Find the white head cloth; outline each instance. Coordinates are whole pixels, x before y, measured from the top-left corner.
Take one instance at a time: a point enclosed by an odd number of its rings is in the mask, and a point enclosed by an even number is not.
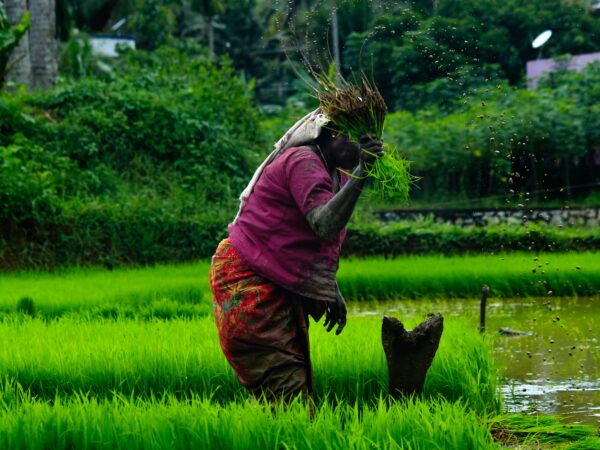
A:
[[[265,167],[273,161],[288,148],[305,145],[315,140],[320,134],[322,129],[330,120],[320,109],[316,109],[302,118],[293,125],[275,145],[275,149],[263,162],[256,170],[248,185],[240,195],[240,207],[234,221],[236,222],[244,207],[247,199],[252,192]]]

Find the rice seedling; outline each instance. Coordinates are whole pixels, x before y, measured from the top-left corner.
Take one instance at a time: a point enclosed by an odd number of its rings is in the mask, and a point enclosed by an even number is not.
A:
[[[338,281],[347,301],[397,299],[477,297],[483,284],[489,284],[493,297],[597,295],[600,291],[600,253],[585,252],[579,253],[549,253],[536,255],[521,253],[490,255],[470,255],[450,257],[431,255],[397,257],[392,258],[341,259]],[[208,283],[208,261],[177,265],[161,265],[138,269],[121,269],[110,272],[100,269],[77,269],[58,274],[33,272],[17,274],[3,274],[0,278],[0,313],[9,316],[18,309],[23,310],[24,306],[18,306],[20,299],[27,297],[31,300],[36,317],[47,319],[73,313],[99,318],[134,317],[145,319],[182,317],[195,318],[212,314],[211,295]],[[543,264],[543,269],[532,274],[531,266]]]
[[[18,315],[12,323],[6,321],[0,328],[0,373],[40,398],[52,398],[56,395],[70,395],[80,392],[104,396],[116,392],[144,397],[193,393],[218,401],[245,400],[246,396],[221,352],[213,319],[181,320],[144,322],[129,320],[80,320],[68,318],[47,322]],[[387,369],[381,343],[381,319],[376,317],[357,317],[349,320],[343,339],[327,334],[319,324],[311,327],[311,346],[317,399],[322,400],[371,403],[387,393]],[[461,402],[470,408],[482,412],[497,412],[499,407],[496,370],[493,363],[490,343],[480,337],[475,328],[460,320],[449,320],[441,344],[428,375],[424,392],[426,397],[440,397]]]
[[[387,107],[383,98],[375,85],[362,74],[359,81],[355,84],[347,81],[339,75],[335,77],[333,73],[317,73],[312,71],[316,84],[314,88],[315,96],[319,101],[320,107],[340,131],[358,143],[361,136],[366,135],[373,139],[378,139],[382,138]],[[379,196],[402,202],[407,200],[410,184],[415,180],[409,173],[410,164],[400,154],[396,147],[386,147],[386,151],[383,157],[377,159],[375,163],[366,168],[366,176],[373,180],[371,192]]]
[[[346,402],[334,406],[325,403],[317,407],[312,421],[306,406],[297,402],[286,408],[277,407],[274,413],[262,404],[242,402],[219,405],[195,394],[181,400],[173,396],[146,400],[117,396],[111,399],[99,399],[81,395],[65,399],[58,397],[51,402],[26,398],[19,402],[0,408],[0,447],[19,449],[113,448],[146,449],[210,448],[215,449],[281,448],[424,449],[438,448],[457,449],[486,449],[497,448],[485,423],[459,402],[413,400],[389,403],[381,400],[368,407]]]
[[[433,297],[478,297],[483,284],[489,285],[493,297],[518,297],[535,296],[542,297],[588,295],[600,294],[600,253],[583,252],[579,253],[549,253],[535,254],[517,253],[493,255],[471,255],[459,257],[429,256],[410,256],[391,259],[375,258],[341,260],[338,275],[338,283],[346,298],[354,300],[374,300]],[[532,273],[531,267],[543,266],[536,273]]]
[[[566,424],[561,422],[557,416],[523,415],[511,414],[509,415],[499,415],[488,420],[493,435],[504,444],[512,446],[534,446],[539,448],[550,445],[554,448],[561,444],[569,444],[559,448],[580,449],[585,450],[600,449],[600,438],[593,426],[580,424]]]
[[[336,77],[330,73],[313,74],[317,83],[315,94],[323,111],[334,123],[338,127],[353,140],[358,141],[361,135],[365,134],[373,138],[380,139],[383,133],[385,117],[387,112],[387,107],[383,98],[377,88],[369,82],[364,74],[357,84],[350,83],[340,76]]]
[[[73,269],[56,273],[30,272],[3,274],[0,278],[0,312],[11,314],[14,310],[34,312],[38,316],[47,318],[58,317],[72,312],[85,313],[90,316],[107,317],[144,317],[148,318],[176,316],[191,317],[205,316],[212,312],[210,303],[211,295],[208,283],[209,261],[200,261],[194,263],[137,268],[108,271],[99,268]],[[23,298],[28,299],[25,305]]]

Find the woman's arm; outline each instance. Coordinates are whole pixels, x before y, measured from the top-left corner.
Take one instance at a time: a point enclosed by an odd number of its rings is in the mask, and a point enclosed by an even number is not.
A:
[[[362,161],[354,170],[350,179],[342,188],[328,203],[316,207],[307,214],[307,219],[312,229],[319,238],[326,239],[330,239],[337,235],[349,221],[366,180]]]
[[[374,162],[376,158],[383,155],[382,145],[380,141],[364,140],[361,139],[361,154],[359,163],[353,171],[349,181],[344,186],[328,203],[316,207],[309,212],[306,217],[312,229],[320,239],[330,239],[338,234],[348,222],[353,212],[358,199],[362,192],[366,179],[365,166]]]

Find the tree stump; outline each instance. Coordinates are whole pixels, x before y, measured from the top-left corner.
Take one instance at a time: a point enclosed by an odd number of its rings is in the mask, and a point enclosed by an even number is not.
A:
[[[413,330],[406,330],[403,324],[396,318],[384,316],[382,327],[382,342],[387,361],[389,373],[389,391],[392,397],[397,398],[405,395],[418,394],[422,393],[424,383],[427,372],[437,351],[443,330],[443,318],[441,314],[431,315]]]

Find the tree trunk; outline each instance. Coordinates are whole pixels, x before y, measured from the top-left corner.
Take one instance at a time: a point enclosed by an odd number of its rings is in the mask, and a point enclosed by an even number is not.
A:
[[[532,152],[530,155],[531,173],[533,178],[534,184],[534,189],[533,187],[534,194],[533,198],[534,197],[537,201],[537,199],[541,190],[540,188],[540,184],[537,167],[537,160],[533,154]]]
[[[210,16],[206,18],[207,22],[208,30],[208,37],[209,55],[210,59],[214,59],[215,57],[214,46],[214,28],[213,23],[214,17]]]
[[[396,318],[384,316],[382,327],[382,341],[389,371],[389,392],[392,397],[397,398],[403,395],[420,394],[423,389],[426,374],[432,362],[438,347],[443,330],[443,318],[441,314],[435,315],[431,314],[428,319],[412,330],[406,330],[403,324]]]
[[[32,74],[32,87],[37,88],[48,89],[57,82],[56,38],[55,0],[29,0],[29,7],[31,20],[30,33],[30,51]]]
[[[26,33],[20,40],[18,45],[14,50],[7,66],[11,68],[8,73],[6,81],[22,84],[28,89],[31,85],[31,63],[29,53],[29,33]],[[8,20],[13,25],[19,24],[27,9],[27,0],[5,0],[4,4]]]

